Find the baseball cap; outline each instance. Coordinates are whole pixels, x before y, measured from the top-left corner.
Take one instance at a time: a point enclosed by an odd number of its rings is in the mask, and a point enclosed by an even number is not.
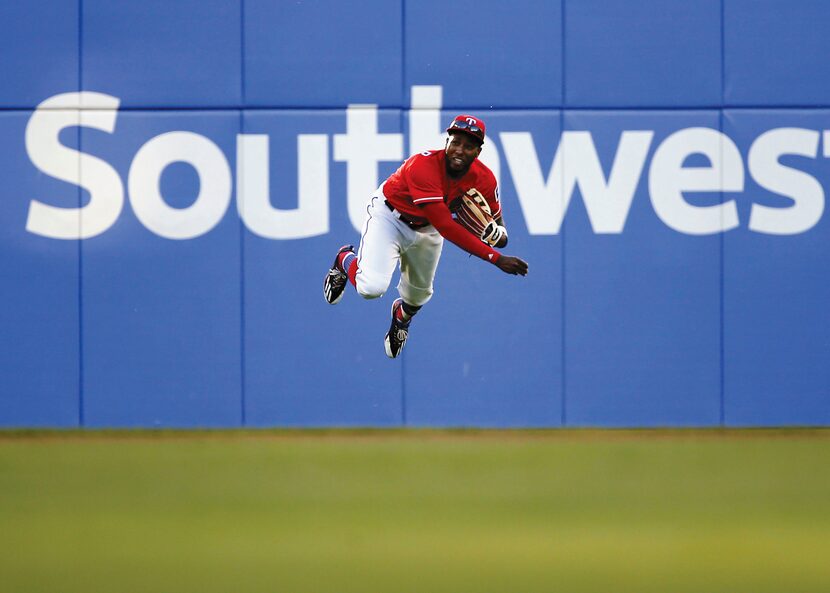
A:
[[[462,132],[471,135],[483,143],[485,136],[486,127],[484,122],[478,118],[468,115],[463,114],[455,117],[445,132],[449,133]]]

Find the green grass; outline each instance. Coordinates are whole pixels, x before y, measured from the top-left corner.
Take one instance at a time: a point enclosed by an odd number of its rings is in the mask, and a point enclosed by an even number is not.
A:
[[[257,433],[0,433],[0,592],[5,593],[284,593],[487,593],[586,592],[609,593],[825,593],[830,586],[830,430],[805,431],[301,432]]]

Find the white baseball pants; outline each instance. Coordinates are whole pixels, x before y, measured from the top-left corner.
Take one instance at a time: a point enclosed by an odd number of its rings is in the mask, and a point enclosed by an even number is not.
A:
[[[357,292],[366,299],[381,297],[388,288],[396,268],[400,264],[401,275],[397,290],[406,303],[413,306],[420,306],[429,301],[433,293],[433,281],[443,246],[443,237],[431,225],[415,230],[402,220],[386,205],[381,186],[367,204],[367,216],[363,227],[358,254],[358,270],[355,277]]]

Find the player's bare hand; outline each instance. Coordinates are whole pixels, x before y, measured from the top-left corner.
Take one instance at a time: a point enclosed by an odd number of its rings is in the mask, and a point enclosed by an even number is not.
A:
[[[528,269],[528,264],[520,258],[511,256],[502,255],[497,261],[495,265],[504,272],[513,275],[519,275],[523,276],[527,275]]]

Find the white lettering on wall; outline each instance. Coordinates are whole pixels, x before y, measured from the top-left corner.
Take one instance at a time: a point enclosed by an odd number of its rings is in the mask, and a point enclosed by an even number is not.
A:
[[[272,206],[270,200],[269,135],[241,134],[237,136],[237,207],[242,220],[250,231],[264,238],[279,240],[304,238],[325,234],[329,232],[329,176],[328,137],[324,135],[298,135],[297,142],[298,167],[297,209],[279,209]]]
[[[71,205],[56,207],[33,199],[30,203],[26,224],[26,231],[49,238],[74,240],[90,238],[105,232],[117,220],[123,207],[124,193],[121,179],[111,165],[98,158],[59,144],[58,135],[64,128],[82,126],[110,133],[114,132],[119,104],[118,98],[98,93],[82,92],[56,95],[41,103],[29,120],[25,134],[25,147],[32,162],[42,173],[85,189],[90,193],[88,204],[81,206],[75,202]],[[93,102],[104,108],[91,111],[79,111],[84,102]]]
[[[575,188],[579,187],[592,227],[596,233],[622,233],[653,135],[652,131],[629,131],[623,132],[608,179],[606,180],[590,133],[585,131],[567,131],[562,134],[547,180],[543,176],[532,137],[529,133],[521,132],[502,133],[500,136],[519,200],[531,234],[555,234],[559,232]]]
[[[818,152],[819,132],[812,130],[789,128],[778,128],[763,133],[753,142],[748,155],[748,164],[751,175],[760,186],[769,191],[792,199],[793,205],[783,208],[774,208],[755,203],[752,207],[749,222],[749,229],[761,233],[783,235],[803,233],[817,224],[824,211],[825,198],[823,189],[816,179],[807,173],[781,164],[778,159],[784,155],[794,155],[815,158]]]
[[[692,235],[704,235],[726,231],[738,226],[739,222],[736,204],[733,200],[712,206],[693,206],[684,197],[683,192],[733,192],[742,191],[744,186],[744,171],[740,153],[732,140],[717,130],[706,128],[689,128],[673,133],[660,144],[653,157],[649,177],[649,190],[653,207],[660,219],[669,227],[679,232]],[[712,164],[707,167],[684,167],[685,158],[696,154],[704,154]]]
[[[495,136],[502,145],[520,209],[530,235],[559,234],[573,194],[578,190],[594,233],[622,234],[638,187],[648,166],[648,195],[656,216],[671,229],[689,235],[707,235],[731,230],[741,225],[735,198],[709,205],[696,204],[692,192],[713,194],[745,192],[745,166],[735,141],[716,129],[696,127],[677,130],[656,146],[650,165],[646,163],[655,135],[651,130],[622,130],[607,177],[590,130],[571,130],[561,133],[550,168],[545,171],[530,131],[494,132],[494,128],[520,120],[493,118],[481,157],[499,179],[500,157]],[[329,155],[328,134],[298,134],[294,148],[297,156],[296,208],[276,208],[271,204],[270,161],[271,144],[268,135],[238,134],[236,153],[237,210],[246,227],[259,236],[274,240],[300,239],[330,232],[330,158],[347,164],[346,203],[349,219],[356,230],[362,226],[365,205],[379,183],[379,163],[403,161],[403,133],[379,133],[377,105],[351,105],[346,112],[346,134],[334,134],[333,155]],[[42,102],[27,122],[24,145],[32,163],[40,172],[77,188],[70,200],[53,196],[30,196],[25,230],[44,237],[74,240],[94,237],[108,230],[122,213],[125,189],[118,172],[106,160],[61,144],[59,137],[72,127],[81,135],[84,127],[114,135],[120,99],[103,93],[74,92],[56,95]],[[172,131],[148,140],[135,155],[128,172],[129,197],[137,217],[152,233],[171,239],[190,239],[208,232],[225,216],[232,194],[233,176],[224,153],[211,139],[188,131]],[[795,166],[802,159],[816,159],[822,142],[821,156],[830,158],[830,131],[784,127],[762,132],[748,148],[746,170],[761,189],[779,196],[779,205],[756,198],[744,223],[750,231],[774,235],[792,235],[809,231],[823,218],[826,194],[819,179]],[[442,86],[414,86],[408,120],[410,153],[442,147],[446,139]],[[176,161],[194,166],[199,178],[199,194],[188,208],[172,208],[161,195],[160,178],[165,168]],[[708,162],[705,167],[685,164],[691,155],[702,155]],[[274,183],[274,191],[285,191],[284,183]],[[76,198],[86,189],[87,201]],[[611,156],[603,153],[606,167]]]
[[[136,154],[129,171],[128,186],[131,205],[138,219],[151,231],[162,237],[180,240],[194,238],[206,233],[216,226],[223,217],[230,203],[232,186],[230,167],[224,155],[217,145],[204,136],[190,132],[179,131],[158,135],[143,145]],[[184,162],[194,166],[200,181],[199,193],[194,203],[187,208],[175,208],[166,203],[160,189],[160,177],[165,168],[174,162]]]
[[[409,113],[409,155],[427,151],[443,148],[447,137],[441,116],[442,102],[442,86],[413,86],[411,90],[411,109]]]
[[[563,172],[559,150],[546,180],[539,162],[532,135],[528,132],[504,132],[499,135],[502,144],[521,208],[530,234],[535,235],[551,235],[559,232],[564,214],[563,193]]]
[[[399,133],[378,134],[377,105],[350,105],[347,110],[347,134],[334,134],[334,160],[347,162],[347,201],[349,218],[355,230],[361,228],[365,217],[365,207],[378,185],[378,162],[383,161],[401,161],[403,157],[403,135]]]

